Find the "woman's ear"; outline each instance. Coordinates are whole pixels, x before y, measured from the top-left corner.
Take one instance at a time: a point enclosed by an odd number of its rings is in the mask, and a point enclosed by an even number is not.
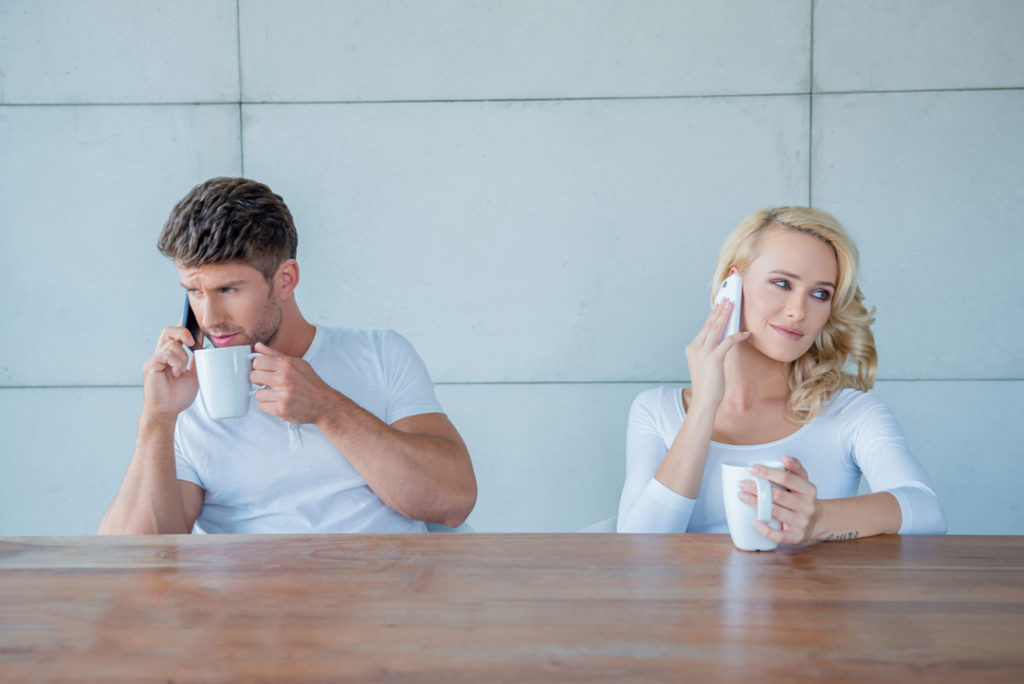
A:
[[[736,266],[732,266],[727,273],[727,276],[730,276],[734,274],[739,273],[739,270]]]

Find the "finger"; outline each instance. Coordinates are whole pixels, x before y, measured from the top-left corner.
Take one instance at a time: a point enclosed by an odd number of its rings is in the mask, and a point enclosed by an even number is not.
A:
[[[284,357],[281,353],[271,348],[265,344],[261,342],[256,342],[254,346],[254,351],[258,352],[267,356],[274,357]]]
[[[782,457],[782,461],[787,470],[805,479],[809,479],[808,473],[798,458],[786,455]]]
[[[715,350],[720,356],[724,357],[725,354],[734,347],[750,337],[751,333],[747,331],[741,331],[728,336],[723,340]]]
[[[758,520],[754,520],[754,526],[763,536],[777,543],[785,543],[787,539],[786,531],[782,530],[777,530],[765,522]]]
[[[164,342],[163,346],[158,348],[153,358],[155,368],[159,370],[170,369],[174,377],[180,376],[183,370],[188,363],[188,355],[183,346],[176,340],[171,339]]]
[[[772,501],[773,505],[792,512],[809,518],[813,515],[815,507],[815,500],[805,495],[791,492],[780,488],[773,488],[772,493]]]
[[[756,464],[749,467],[751,474],[779,485],[789,490],[805,494],[811,494],[813,486],[806,478],[790,472]]]
[[[722,301],[714,305],[705,320],[704,324],[698,333],[694,340],[697,344],[703,345],[714,329],[717,322],[721,317],[726,302]]]
[[[264,370],[254,370],[250,373],[250,380],[253,384],[265,387],[273,387],[275,384],[280,382],[278,374],[272,371]]]
[[[186,328],[179,326],[169,326],[162,329],[157,344],[157,349],[160,349],[167,341],[173,341],[183,345],[193,346],[196,341],[191,334]]]
[[[706,327],[707,325],[709,333],[714,333],[713,338],[717,342],[717,335],[720,335],[726,324],[732,309],[733,303],[729,300],[721,300],[713,309],[707,320]]]

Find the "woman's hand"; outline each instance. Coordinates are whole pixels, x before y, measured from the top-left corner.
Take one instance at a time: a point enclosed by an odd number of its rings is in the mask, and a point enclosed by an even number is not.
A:
[[[778,543],[793,545],[815,540],[815,531],[821,512],[816,486],[810,482],[806,471],[798,459],[785,455],[782,460],[786,470],[784,471],[759,465],[751,466],[752,475],[780,485],[784,489],[772,488],[772,518],[781,523],[781,530],[774,529],[764,522],[755,520],[754,524],[764,536]],[[739,498],[756,509],[757,505],[756,486],[751,480],[741,481]]]
[[[727,323],[734,305],[730,300],[723,299],[711,311],[704,325],[685,350],[691,381],[691,408],[695,402],[716,411],[724,396],[725,385],[724,372],[724,357],[735,346],[749,337],[750,332],[741,332],[733,334],[718,342]]]

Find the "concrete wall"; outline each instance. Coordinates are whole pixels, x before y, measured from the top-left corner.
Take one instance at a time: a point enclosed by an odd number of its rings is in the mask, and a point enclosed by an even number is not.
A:
[[[433,373],[442,402],[471,447],[481,494],[470,522],[480,531],[572,531],[614,514],[623,477],[625,420],[631,399],[643,388],[688,380],[683,348],[705,318],[709,274],[724,236],[755,207],[810,202],[834,213],[853,232],[863,254],[863,291],[878,310],[879,394],[892,404],[945,503],[952,533],[1022,533],[1024,368],[1018,264],[1024,254],[1024,4],[1013,0],[779,0],[590,2],[180,0],[173,2],[0,0],[0,244],[6,257],[0,280],[7,302],[0,330],[0,535],[90,533],[119,484],[134,445],[141,369],[162,326],[178,320],[181,296],[174,267],[155,251],[155,237],[173,203],[195,184],[214,175],[244,175],[264,181],[285,197],[299,225],[300,305],[313,321],[353,327],[393,327],[412,340]]]

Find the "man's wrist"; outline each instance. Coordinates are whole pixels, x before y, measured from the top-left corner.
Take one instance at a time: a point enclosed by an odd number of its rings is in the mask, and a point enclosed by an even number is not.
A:
[[[347,418],[352,409],[358,406],[343,394],[332,388],[320,401],[321,409],[311,423],[325,433],[329,431],[337,434],[341,433],[349,422]]]
[[[144,432],[164,432],[169,430],[173,433],[177,418],[177,414],[156,411],[152,411],[144,409],[138,421],[138,426],[140,434]]]

